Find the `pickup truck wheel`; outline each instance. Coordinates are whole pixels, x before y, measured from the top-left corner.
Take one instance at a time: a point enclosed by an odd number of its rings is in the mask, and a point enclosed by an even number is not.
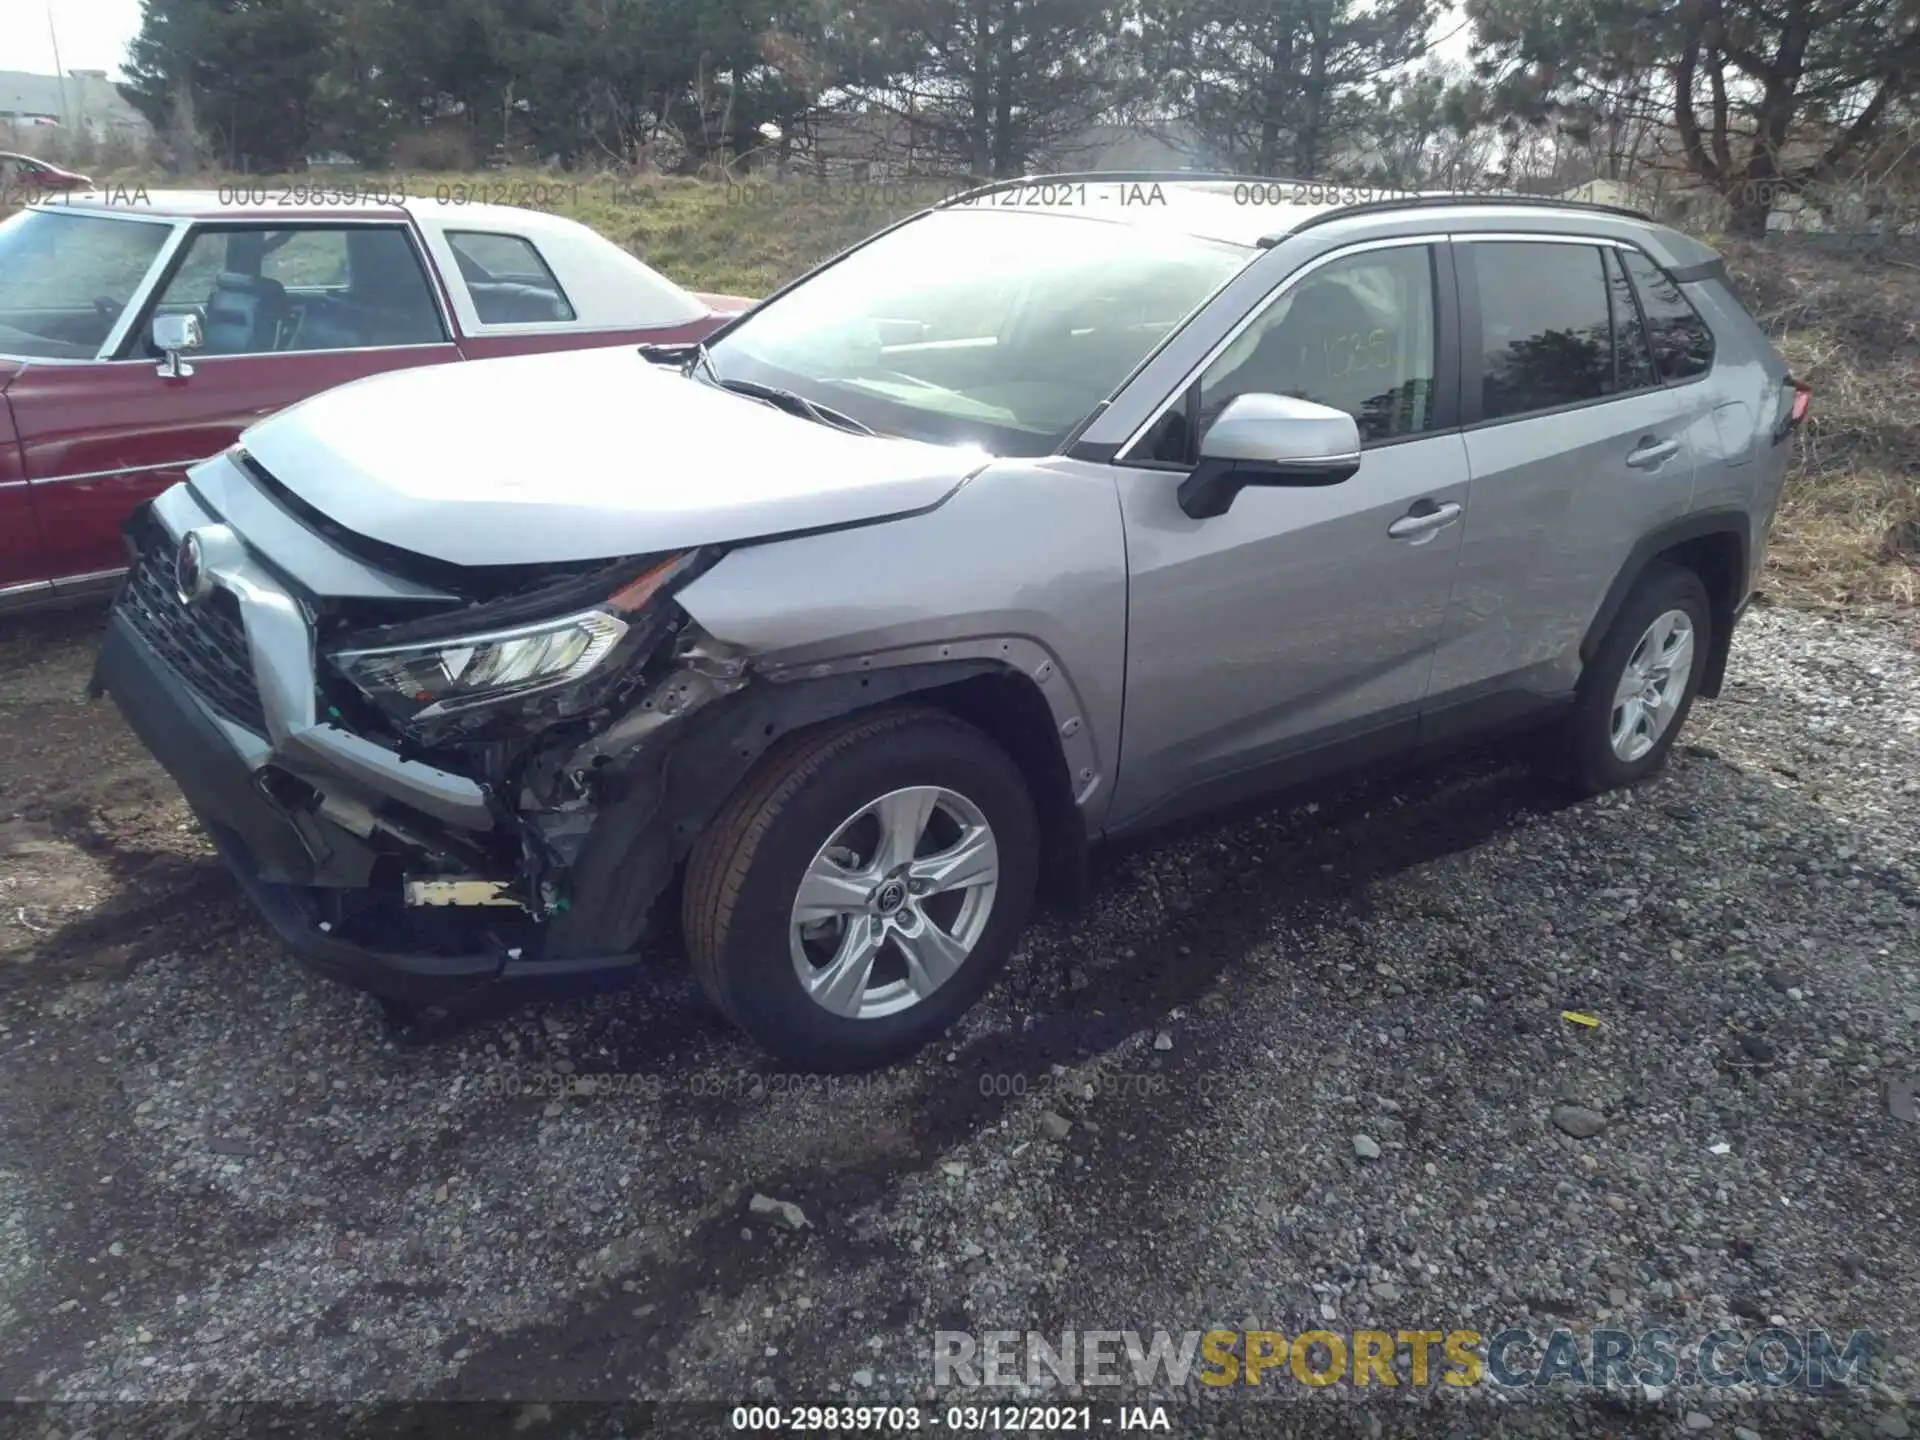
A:
[[[1037,821],[1021,775],[1009,757],[976,729],[940,711],[902,710],[859,717],[796,735],[769,752],[703,833],[689,857],[682,924],[696,973],[715,1003],[758,1042],[798,1067],[829,1072],[866,1068],[904,1057],[944,1030],[978,998],[1004,963],[1028,918],[1038,869]]]
[[[1564,736],[1564,767],[1571,782],[1589,795],[1637,782],[1663,764],[1689,712],[1706,666],[1712,637],[1712,611],[1702,582],[1691,569],[1656,561],[1636,584],[1585,670]]]

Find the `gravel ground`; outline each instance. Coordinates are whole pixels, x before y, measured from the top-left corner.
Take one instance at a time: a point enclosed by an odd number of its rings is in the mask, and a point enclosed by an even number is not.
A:
[[[1000,985],[948,1043],[893,1071],[832,1087],[780,1073],[726,1029],[673,964],[616,993],[516,1005],[430,1044],[396,1044],[370,1002],[287,963],[210,856],[177,796],[110,711],[81,700],[94,620],[63,616],[0,629],[0,1394],[51,1399],[607,1398],[882,1402],[926,1395],[935,1329],[1476,1328],[1583,1326],[1873,1329],[1883,1344],[1871,1380],[1819,1404],[1744,1389],[1637,1391],[1597,1401],[1346,1387],[1178,1396],[1174,1433],[1382,1433],[1904,1435],[1920,1350],[1920,1125],[1900,1116],[1899,1081],[1920,1071],[1920,661],[1911,634],[1760,609],[1744,629],[1725,697],[1698,710],[1666,775],[1635,792],[1575,805],[1497,752],[1200,830],[1114,859],[1086,916],[1041,922]],[[804,1229],[749,1209],[756,1192],[800,1205]]]

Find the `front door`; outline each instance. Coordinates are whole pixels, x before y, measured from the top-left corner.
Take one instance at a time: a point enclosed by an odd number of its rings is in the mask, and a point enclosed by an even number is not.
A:
[[[28,366],[7,390],[45,548],[45,571],[55,579],[115,569],[124,564],[118,528],[139,502],[181,479],[187,467],[227,447],[248,425],[298,400],[346,381],[390,369],[459,359],[406,226],[398,224],[226,224],[199,226],[177,254],[154,300],[131,329],[119,359],[89,363]],[[189,374],[168,377],[146,341],[154,313],[198,313],[207,344],[186,358]]]
[[[1121,758],[1111,822],[1116,826],[1256,789],[1348,746],[1393,747],[1412,740],[1454,577],[1468,488],[1466,445],[1452,422],[1450,326],[1439,323],[1452,280],[1444,252],[1430,244],[1408,242],[1335,256],[1293,277],[1203,371],[1194,394],[1173,406],[1129,454],[1118,475],[1129,563],[1129,636]],[[1206,425],[1230,399],[1241,393],[1288,393],[1354,413],[1364,442],[1361,469],[1344,483],[1312,488],[1248,487],[1224,515],[1195,521],[1179,508],[1175,494]]]

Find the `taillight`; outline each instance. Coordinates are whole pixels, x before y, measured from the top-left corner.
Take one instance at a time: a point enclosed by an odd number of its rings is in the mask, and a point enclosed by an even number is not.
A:
[[[1804,421],[1810,409],[1811,387],[1806,383],[1789,377],[1782,383],[1781,400],[1771,438],[1776,444],[1783,440]]]

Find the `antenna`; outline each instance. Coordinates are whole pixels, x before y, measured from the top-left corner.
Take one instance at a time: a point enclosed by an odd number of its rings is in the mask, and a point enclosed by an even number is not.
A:
[[[68,109],[66,85],[65,84],[66,73],[61,63],[58,47],[57,32],[54,23],[52,6],[49,2],[46,10],[57,82],[59,86],[61,110],[60,124],[71,131],[71,116]]]

